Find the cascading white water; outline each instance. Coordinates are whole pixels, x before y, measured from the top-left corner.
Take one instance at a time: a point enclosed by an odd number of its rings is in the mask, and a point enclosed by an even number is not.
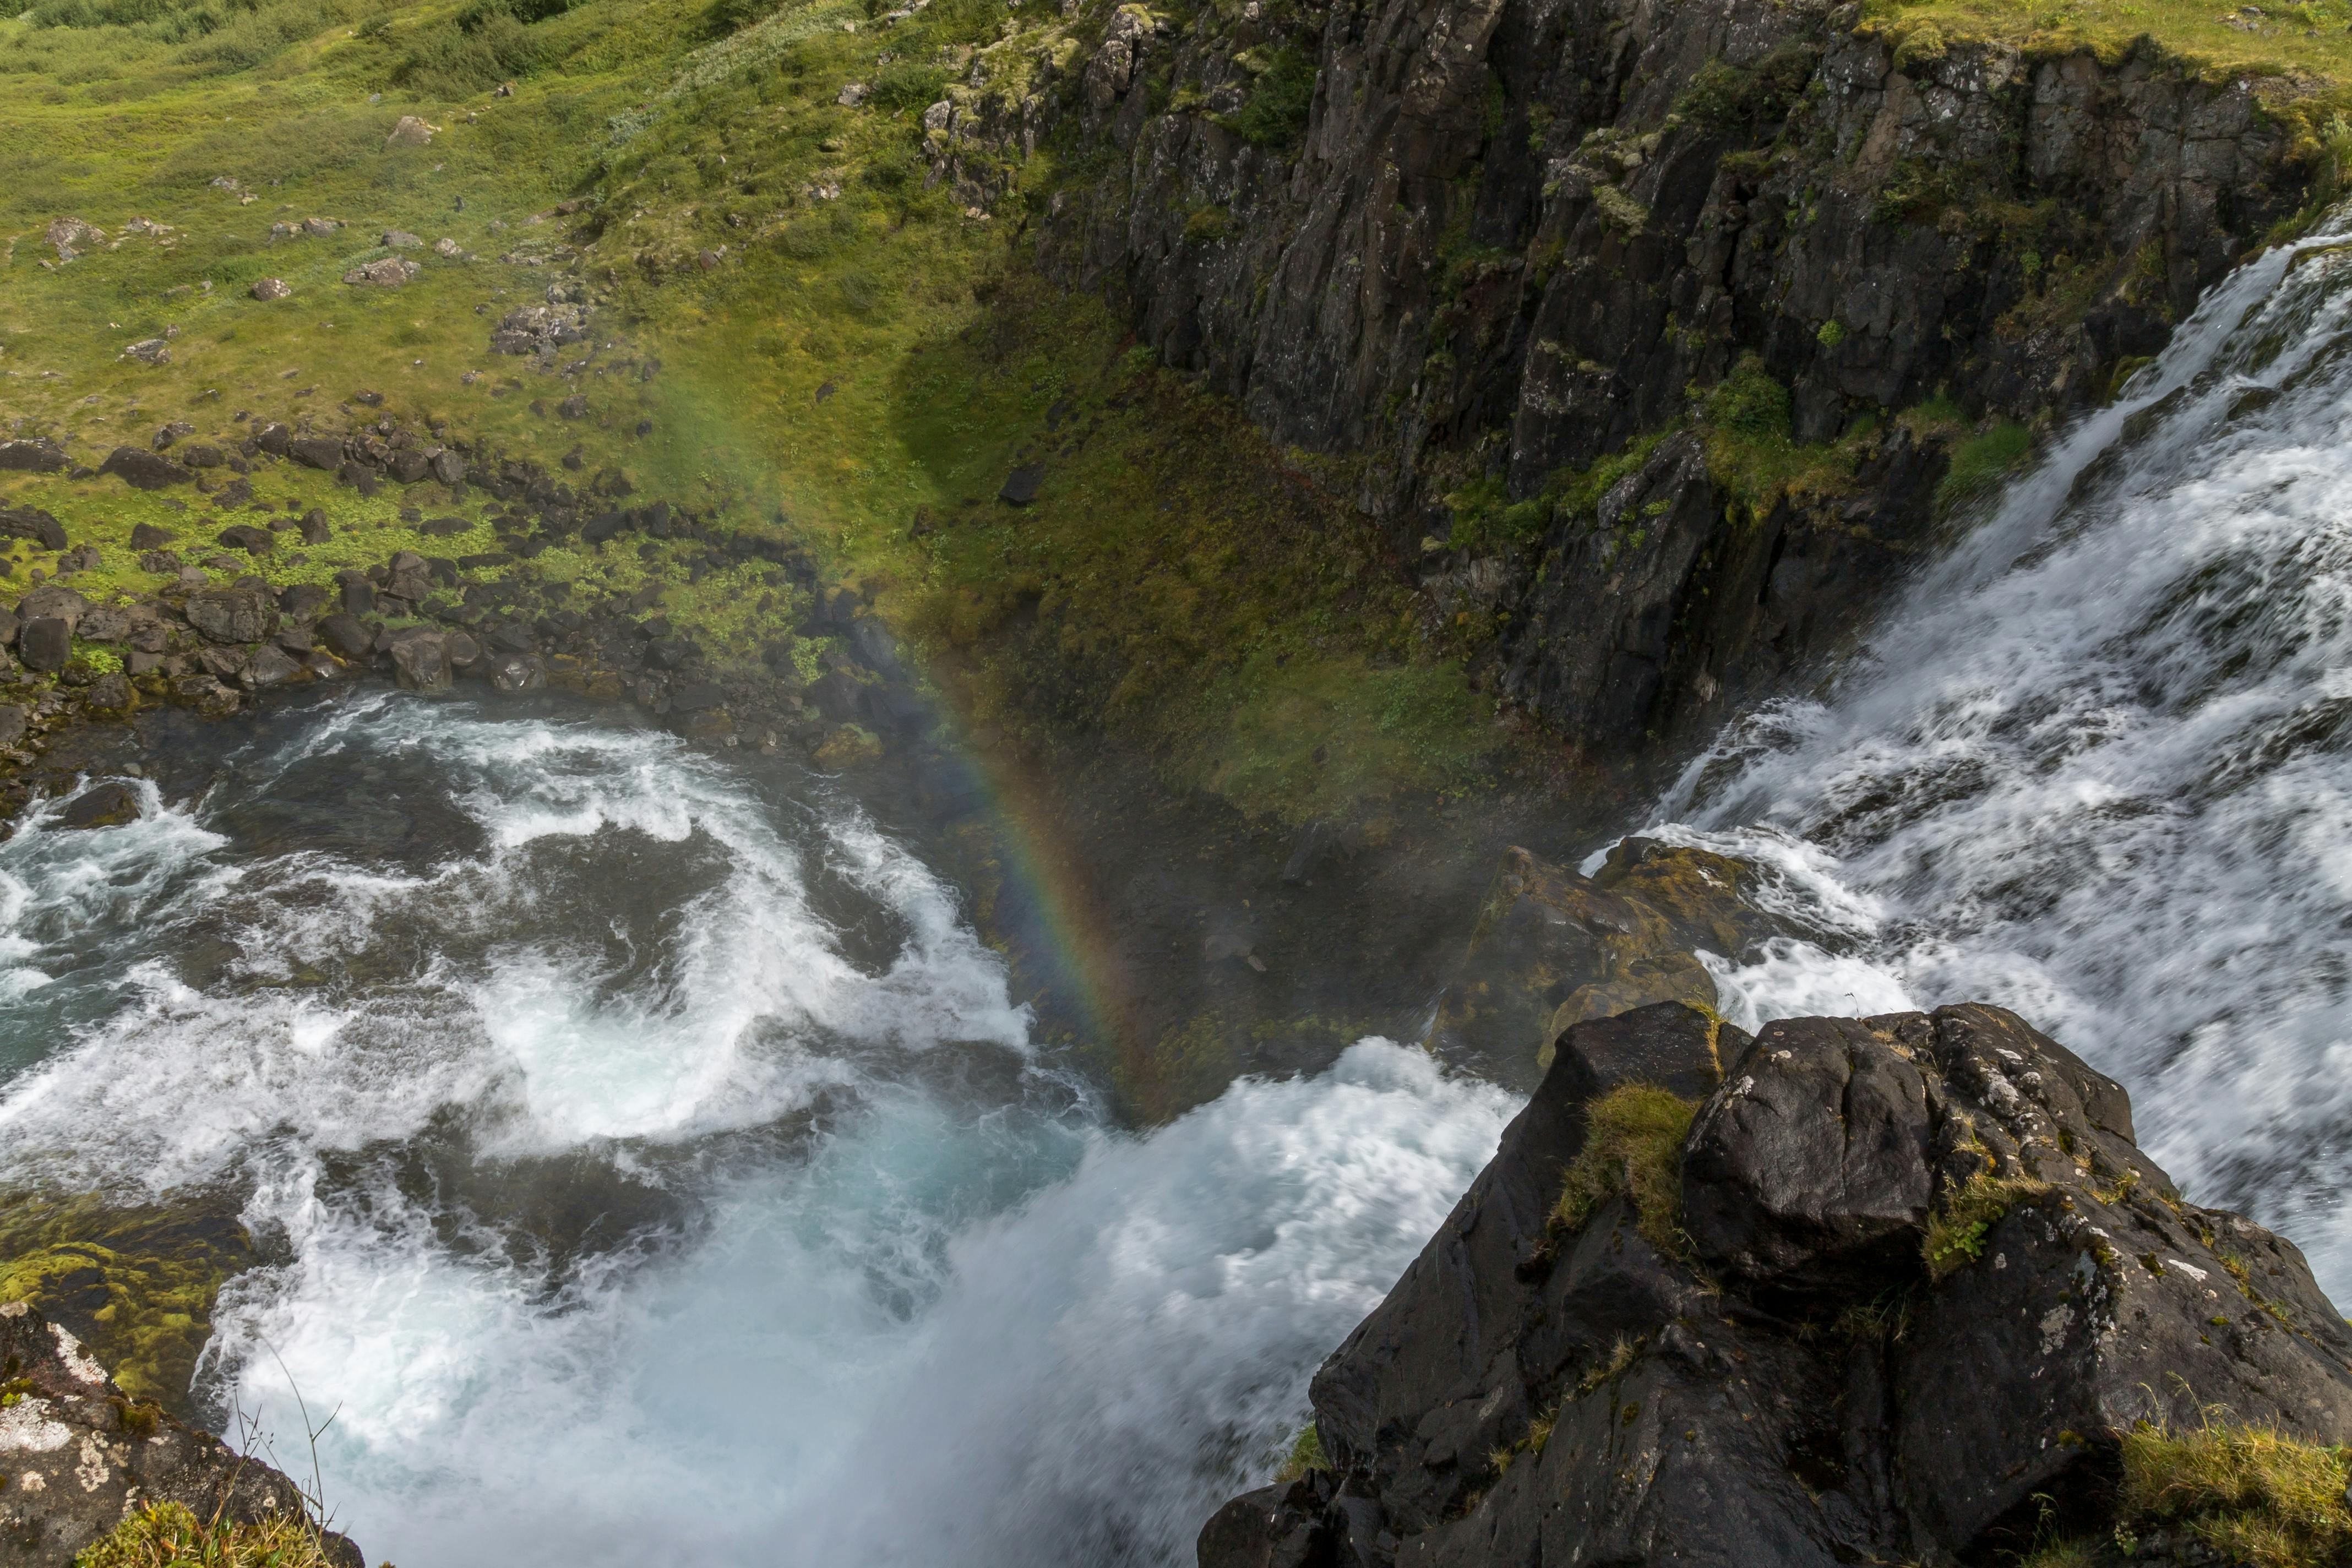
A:
[[[1728,1006],[1744,1020],[1982,998],[2011,1005],[2132,1089],[2143,1139],[2198,1200],[2248,1208],[2300,1238],[2337,1300],[2352,1295],[2352,261],[2331,238],[2269,252],[2222,286],[2116,406],[2085,421],[1896,607],[1822,700],[1772,703],[1734,723],[1684,774],[1646,833],[1713,845],[1775,867],[1779,898],[1820,936],[1715,964]]]
[[[1303,1417],[1305,1376],[1400,1273],[1492,1150],[1512,1101],[1385,1042],[1366,1041],[1314,1080],[1239,1084],[1215,1103],[1140,1139],[1108,1130],[1083,1086],[1033,1048],[997,960],[960,921],[950,891],[854,809],[796,784],[761,785],[662,736],[583,721],[509,721],[381,695],[351,700],[237,771],[198,806],[81,834],[36,820],[0,850],[0,1032],[21,1068],[0,1091],[0,1169],[88,1190],[230,1189],[284,1260],[232,1281],[207,1359],[215,1389],[266,1421],[280,1459],[309,1474],[295,1394],[333,1422],[320,1447],[329,1502],[373,1556],[444,1563],[1078,1564],[1180,1563],[1208,1509],[1255,1473]]]

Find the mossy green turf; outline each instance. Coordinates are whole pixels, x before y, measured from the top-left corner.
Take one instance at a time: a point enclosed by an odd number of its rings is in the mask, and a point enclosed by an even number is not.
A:
[[[925,179],[918,98],[949,90],[980,111],[1049,58],[1067,62],[1087,21],[952,0],[878,35],[865,5],[797,0],[716,41],[727,17],[684,0],[593,0],[511,32],[520,11],[352,0],[284,0],[197,25],[160,4],[127,27],[0,23],[0,223],[14,238],[0,275],[0,409],[18,430],[142,446],[167,419],[222,433],[305,415],[327,431],[386,414],[554,467],[564,455],[737,529],[784,529],[814,545],[927,653],[980,723],[1009,733],[1115,728],[1142,734],[1175,779],[1290,819],[1335,815],[1395,793],[1473,789],[1493,775],[1492,708],[1412,621],[1412,603],[1365,523],[1304,465],[1268,447],[1222,403],[1149,362],[1099,302],[1042,287],[1008,258],[1020,195],[983,218]],[[404,547],[447,558],[496,549],[478,492],[389,487],[374,500],[282,465],[256,470],[258,497],[326,509],[334,540],[260,561],[269,581],[320,581]],[[516,574],[622,591],[659,584],[665,611],[733,658],[781,641],[803,603],[759,563],[688,582],[684,546],[630,542],[548,551]],[[551,408],[574,387],[487,349],[494,323],[562,272],[495,258],[551,253],[593,221],[585,270],[606,298],[594,334],[660,373],[581,376],[589,415],[567,421]],[[84,591],[153,588],[123,542],[140,521],[175,530],[183,557],[206,556],[216,524],[191,495],[57,478],[8,482],[9,498],[47,508],[105,555]],[[422,256],[424,274],[399,289],[341,284],[389,228],[458,242],[476,260]],[[67,214],[106,228],[110,243],[54,268],[43,230]],[[1019,511],[993,500],[1011,464],[1033,455],[1048,465],[1041,496]],[[460,537],[425,537],[397,516],[404,503],[475,524]],[[429,146],[387,146],[386,133],[407,112],[440,128]],[[333,237],[269,240],[272,222],[341,218]],[[121,358],[127,343],[170,332],[168,366]],[[980,50],[988,88],[939,85]],[[1050,149],[1019,172],[1033,194],[1055,179]],[[247,292],[264,275],[287,280],[293,297],[265,304]],[[261,16],[263,47],[207,44]],[[834,102],[848,79],[877,85],[867,107]],[[173,226],[165,237],[124,233],[134,216]],[[483,90],[520,61],[514,96]],[[548,210],[581,195],[593,218]]]

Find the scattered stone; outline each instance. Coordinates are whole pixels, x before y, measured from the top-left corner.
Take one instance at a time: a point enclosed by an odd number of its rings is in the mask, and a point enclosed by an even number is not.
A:
[[[167,338],[157,337],[135,342],[126,345],[120,357],[129,358],[152,365],[161,366],[172,362]]]
[[[179,700],[196,709],[199,713],[209,718],[226,717],[237,711],[242,705],[242,699],[236,691],[210,673],[186,675],[173,683],[173,691]]]
[[[99,467],[99,473],[116,475],[135,489],[145,490],[160,489],[174,484],[192,482],[194,477],[192,471],[161,454],[145,448],[123,446],[115,447]]]
[[[309,468],[329,471],[338,468],[343,460],[341,442],[333,438],[310,437],[288,440],[285,447],[285,454],[294,461]]]
[[[842,88],[835,101],[839,106],[854,108],[861,106],[869,95],[869,89],[865,83],[850,82]]]
[[[279,278],[268,277],[257,280],[251,287],[250,293],[253,299],[262,301],[272,301],[290,297],[293,291],[289,284]]]
[[[396,249],[414,248],[425,244],[420,236],[406,231],[394,229],[383,232],[380,242],[386,247]]]
[[[0,748],[14,748],[24,739],[28,726],[27,710],[20,704],[0,704]]]
[[[102,557],[95,544],[85,542],[64,552],[58,563],[57,575],[60,577],[72,574],[97,569],[102,565]]]
[[[61,551],[67,547],[67,538],[61,523],[51,514],[39,508],[0,506],[0,536],[30,539],[46,550]]]
[[[327,543],[331,537],[331,531],[322,510],[314,508],[303,513],[299,525],[300,538],[307,546]]]
[[[1035,500],[1045,471],[1042,464],[1028,464],[1013,468],[999,492],[998,500],[1013,506],[1026,506]]]
[[[216,536],[217,542],[224,546],[244,550],[254,555],[268,554],[275,547],[275,536],[269,529],[247,524],[236,524],[224,530]]]
[[[457,243],[449,237],[444,237],[434,243],[433,249],[436,254],[449,259],[463,259],[467,258],[467,254]]]
[[[558,405],[557,413],[567,419],[574,419],[585,416],[589,411],[589,404],[584,395],[576,393],[565,398]]]
[[[209,444],[192,443],[182,450],[177,460],[188,468],[198,469],[215,468],[226,466],[229,458],[222,448]]]
[[[106,240],[106,232],[77,217],[58,217],[51,221],[47,229],[47,240],[55,251],[60,263],[75,260],[83,248],[101,244]]]
[[[84,611],[75,630],[76,638],[84,642],[118,643],[125,641],[131,634],[131,614],[125,609],[104,605],[91,605]]]
[[[525,305],[505,315],[491,337],[492,353],[513,355],[540,353],[585,339],[588,310],[573,302]]]
[[[18,656],[26,668],[41,673],[54,673],[64,668],[71,655],[72,626],[65,620],[52,615],[25,619],[20,627],[17,642]]]
[[[348,270],[342,277],[344,284],[381,287],[398,287],[422,272],[419,263],[399,258],[387,258]]]
[[[326,237],[331,236],[343,226],[341,220],[315,216],[305,220],[301,226],[304,232],[314,237]]]
[[[414,115],[402,115],[386,139],[386,147],[405,146],[422,146],[429,143],[437,130]]]
[[[69,465],[70,459],[63,447],[46,438],[0,440],[0,470],[51,473],[64,471]]]
[[[156,451],[165,450],[181,439],[194,433],[195,426],[184,421],[172,421],[160,427],[150,443]]]
[[[190,595],[184,610],[189,624],[212,642],[219,644],[249,644],[263,640],[278,629],[278,615],[265,589],[247,584],[206,589]]]

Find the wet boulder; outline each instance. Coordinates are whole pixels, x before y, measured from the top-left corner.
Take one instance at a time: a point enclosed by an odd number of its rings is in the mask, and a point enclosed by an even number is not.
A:
[[[319,639],[331,653],[347,661],[364,658],[371,652],[374,635],[355,616],[342,611],[322,616],[317,626]]]
[[[454,675],[445,633],[431,628],[407,627],[392,635],[387,648],[398,684],[402,689],[425,695],[443,695],[451,689]]]
[[[256,649],[247,660],[242,675],[243,682],[250,689],[257,690],[283,685],[304,672],[304,667],[284,649],[271,644]]]
[[[57,816],[58,826],[72,829],[86,829],[121,825],[136,819],[142,811],[138,789],[123,780],[106,780],[91,786],[70,800]]]
[[[1847,1295],[1898,1275],[1918,1254],[1933,1190],[1927,1079],[1905,1046],[1853,1019],[1806,1018],[1768,1024],[1692,1129],[1682,1168],[1684,1226],[1701,1260],[1762,1291]]]
[[[542,662],[536,655],[526,653],[501,652],[490,654],[486,662],[486,676],[494,690],[509,694],[522,694],[543,689],[545,683],[545,669]]]

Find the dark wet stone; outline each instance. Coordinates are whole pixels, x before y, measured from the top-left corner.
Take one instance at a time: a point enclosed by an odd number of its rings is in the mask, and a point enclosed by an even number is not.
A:
[[[140,800],[135,787],[121,780],[107,780],[90,787],[70,801],[59,813],[57,821],[59,827],[83,829],[117,826],[136,819],[140,814]]]

